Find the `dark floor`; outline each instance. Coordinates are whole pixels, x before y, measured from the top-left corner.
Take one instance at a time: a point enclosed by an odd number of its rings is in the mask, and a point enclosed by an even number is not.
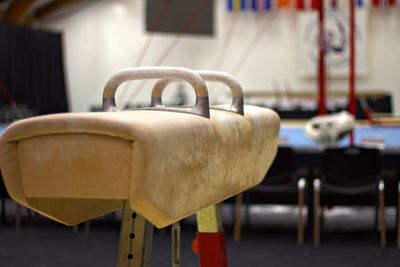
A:
[[[280,206],[269,207],[261,206],[251,207],[251,224],[243,229],[242,241],[238,243],[233,243],[231,236],[232,231],[230,222],[231,214],[229,207],[223,207],[223,214],[228,240],[228,261],[230,267],[295,266],[400,266],[400,252],[395,248],[394,215],[394,210],[388,209],[386,215],[388,222],[388,247],[383,249],[379,247],[379,236],[373,229],[373,209],[368,208],[354,209],[342,208],[330,210],[325,212],[324,228],[321,247],[316,249],[311,246],[311,237],[308,233],[305,245],[300,246],[296,245],[296,237],[295,226],[296,222],[294,209]],[[74,233],[71,228],[54,223],[35,215],[29,219],[25,213],[21,233],[15,231],[12,214],[8,218],[7,224],[0,225],[0,267],[45,267],[116,266],[117,251],[119,232],[118,219],[102,218],[92,221],[92,228],[89,235],[85,234],[81,225],[80,232]],[[169,230],[156,230],[153,243],[152,266],[170,266],[170,234]],[[190,218],[182,224],[182,267],[198,266],[198,261],[196,257],[191,251],[191,242],[195,234],[194,219]]]

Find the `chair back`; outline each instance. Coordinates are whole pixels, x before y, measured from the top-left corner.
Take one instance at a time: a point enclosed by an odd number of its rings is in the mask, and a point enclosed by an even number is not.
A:
[[[376,183],[381,170],[381,154],[378,149],[370,148],[364,148],[352,146],[351,147],[341,148],[329,148],[324,151],[322,161],[322,178],[327,184],[344,187],[356,187]]]
[[[295,162],[293,148],[280,146],[278,149],[277,154],[274,160],[272,165],[267,173],[265,178],[262,183],[262,184],[271,186],[276,185],[280,185],[292,183],[295,179]]]
[[[8,194],[4,184],[3,179],[0,173],[0,198],[2,198],[8,196]]]

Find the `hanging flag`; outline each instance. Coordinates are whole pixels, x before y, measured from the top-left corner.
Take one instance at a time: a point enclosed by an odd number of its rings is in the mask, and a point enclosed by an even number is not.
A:
[[[258,1],[256,0],[251,0],[251,7],[253,11],[257,11],[258,9]]]
[[[330,3],[329,7],[332,9],[337,9],[338,7],[338,1],[340,0],[331,0],[329,1]]]
[[[396,6],[396,0],[372,0],[372,5],[377,8],[391,7]]]
[[[241,0],[232,0],[233,4],[232,2],[233,11],[237,12],[241,10]]]
[[[291,7],[292,3],[292,1],[290,0],[277,0],[276,4],[277,8],[283,9],[287,9]]]
[[[265,0],[265,10],[270,11],[273,9],[273,0]]]
[[[242,11],[246,9],[246,0],[227,0],[227,7],[228,11],[232,12],[233,11],[235,12]]]
[[[246,0],[241,0],[240,3],[241,1],[240,6],[241,10],[244,11],[246,10],[247,6],[246,4],[248,4],[246,2],[248,1]]]
[[[234,8],[233,5],[233,0],[227,0],[227,7],[228,11],[232,12]]]
[[[254,11],[263,11],[265,8],[265,0],[251,0],[251,4],[253,12]]]
[[[347,0],[326,0],[325,5],[325,7],[329,10],[347,10],[349,7],[349,1]],[[360,8],[364,6],[363,2],[365,1],[361,0],[353,0],[355,4],[355,6]]]
[[[296,8],[300,10],[307,10],[318,9],[320,0],[297,0],[296,3]]]
[[[265,9],[265,0],[258,0],[258,10],[261,11]]]

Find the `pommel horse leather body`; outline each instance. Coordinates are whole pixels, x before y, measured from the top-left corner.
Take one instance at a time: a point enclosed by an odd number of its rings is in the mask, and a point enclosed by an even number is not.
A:
[[[89,113],[72,113],[41,116],[16,122],[6,129],[0,141],[0,164],[7,190],[15,201],[61,223],[73,225],[121,208],[123,200],[128,199],[133,209],[159,228],[167,226],[204,208],[217,203],[256,185],[262,180],[276,154],[279,132],[279,118],[275,112],[264,108],[245,106],[243,116],[233,112],[208,108],[208,95],[204,95],[204,82],[196,72],[181,68],[174,68],[178,72],[191,77],[190,82],[199,94],[192,112],[196,114],[165,109],[141,110]],[[112,90],[106,88],[105,102],[112,103],[105,105],[105,110],[116,110],[113,95],[117,87],[126,80],[143,78],[133,70],[123,70],[119,75],[124,78],[114,82]],[[148,68],[149,74],[145,78],[182,79],[188,81],[187,77],[172,74],[158,75],[167,68]],[[206,105],[210,117],[198,115],[203,112],[201,105]],[[201,102],[198,97],[207,98]]]

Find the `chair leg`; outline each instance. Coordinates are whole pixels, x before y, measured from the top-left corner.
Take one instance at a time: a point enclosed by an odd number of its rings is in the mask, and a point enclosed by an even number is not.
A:
[[[306,182],[304,178],[300,178],[298,182],[298,206],[297,235],[297,244],[303,244],[304,242],[304,218],[303,214],[304,200],[304,194]]]
[[[172,263],[172,267],[180,267],[181,265],[181,229],[180,224],[181,223],[177,222],[171,226],[171,237],[172,235],[171,241],[171,245],[172,249],[171,254]]]
[[[250,208],[250,204],[248,203],[243,205],[244,207],[244,222],[245,220],[244,224],[247,228],[248,227],[252,224],[251,223]]]
[[[374,230],[377,230],[375,231],[379,230],[379,204],[377,205],[375,205],[374,223]]]
[[[313,218],[314,222],[313,241],[314,247],[319,247],[320,243],[320,208],[321,210],[320,203],[321,183],[320,179],[315,179],[313,183],[314,197],[314,205]]]
[[[240,241],[241,231],[241,210],[243,202],[243,193],[241,193],[237,195],[235,199],[235,209],[234,228],[234,234],[233,238],[235,242],[236,242]]]
[[[27,216],[30,221],[32,218],[32,212],[29,208],[27,211],[28,215],[29,216]]]
[[[5,204],[6,198],[7,197],[3,196],[1,198],[1,222],[3,225],[6,221],[6,211]]]
[[[16,208],[15,220],[16,228],[16,232],[20,232],[21,230],[21,206],[19,204],[15,204],[17,205]]]
[[[398,188],[398,197],[397,214],[397,248],[400,249],[400,215],[399,211],[400,207],[400,183],[399,181]]]
[[[84,229],[84,233],[87,235],[89,235],[91,230],[91,225],[90,221],[86,221],[84,227],[85,227]]]
[[[385,190],[384,181],[380,179],[378,188],[379,194],[378,192],[379,203],[379,207],[380,227],[380,241],[381,247],[385,247],[386,245],[386,233],[385,214],[385,193],[384,195]]]

